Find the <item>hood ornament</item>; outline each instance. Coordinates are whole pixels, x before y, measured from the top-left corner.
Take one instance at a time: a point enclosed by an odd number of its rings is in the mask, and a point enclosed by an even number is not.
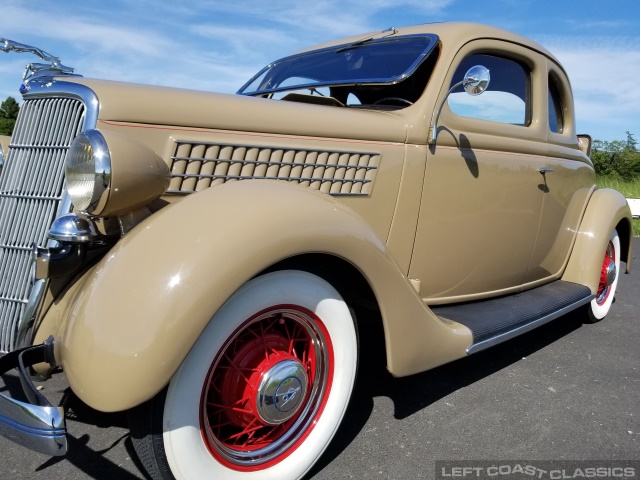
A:
[[[55,75],[73,75],[74,69],[63,65],[58,58],[36,47],[31,46],[19,43],[8,39],[0,38],[0,51],[6,52],[31,53],[39,57],[47,63],[31,63],[27,64],[23,77],[23,84],[20,88],[21,92],[29,89],[29,82],[34,81],[49,82]]]

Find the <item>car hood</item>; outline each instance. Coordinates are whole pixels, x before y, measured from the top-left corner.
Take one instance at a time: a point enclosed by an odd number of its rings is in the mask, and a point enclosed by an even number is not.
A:
[[[343,107],[327,106],[226,94],[212,93],[183,89],[80,78],[64,78],[64,80],[85,85],[95,91],[100,103],[99,120],[208,129],[256,132],[302,136],[323,137],[373,141],[404,143],[407,137],[407,126],[403,119],[391,112],[354,109]]]

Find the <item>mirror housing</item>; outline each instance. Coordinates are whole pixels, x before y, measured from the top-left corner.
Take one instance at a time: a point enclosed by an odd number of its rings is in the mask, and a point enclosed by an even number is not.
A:
[[[445,102],[453,91],[462,85],[469,95],[476,96],[481,94],[488,88],[490,80],[490,73],[488,69],[481,65],[477,65],[470,68],[466,73],[463,80],[457,83],[451,87],[439,105],[434,116],[434,119],[429,129],[428,145],[435,144],[437,136],[437,125],[440,114]]]

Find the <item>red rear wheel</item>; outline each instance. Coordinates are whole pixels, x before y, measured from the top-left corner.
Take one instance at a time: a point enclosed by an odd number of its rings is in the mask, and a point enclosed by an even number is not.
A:
[[[604,256],[602,262],[598,287],[594,298],[587,307],[587,323],[594,323],[603,319],[608,313],[614,300],[619,275],[620,263],[620,240],[617,231],[614,230],[605,249]]]

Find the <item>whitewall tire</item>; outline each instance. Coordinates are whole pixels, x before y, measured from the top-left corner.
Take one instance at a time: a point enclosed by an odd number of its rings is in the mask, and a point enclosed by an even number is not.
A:
[[[162,447],[142,455],[167,456],[157,459],[161,471],[164,464],[177,479],[273,480],[296,479],[304,475],[319,458],[334,435],[343,417],[354,385],[357,363],[357,341],[354,320],[345,302],[331,285],[315,275],[298,271],[279,271],[255,278],[239,289],[213,317],[170,382],[162,408]],[[170,478],[167,474],[151,474],[158,478]]]
[[[600,278],[596,296],[587,307],[587,323],[594,323],[603,319],[608,313],[614,300],[616,290],[619,276],[620,266],[620,238],[615,228],[606,247],[604,254]]]

